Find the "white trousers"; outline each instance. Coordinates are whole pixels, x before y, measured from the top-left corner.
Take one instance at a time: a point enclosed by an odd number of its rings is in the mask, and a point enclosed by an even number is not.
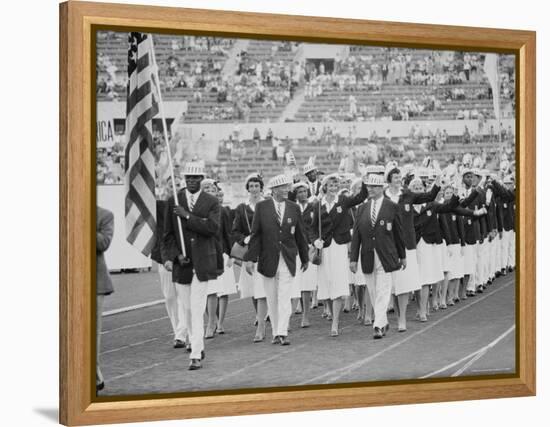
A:
[[[372,274],[365,274],[366,285],[374,308],[374,320],[373,327],[383,328],[388,324],[387,311],[391,299],[392,281],[392,274],[385,272],[383,267],[377,255],[375,249],[374,254],[374,268]]]
[[[487,246],[488,239],[486,238],[483,242],[478,245],[478,252],[476,262],[476,271],[475,275],[474,286],[478,286],[485,283],[485,277],[486,265],[488,257]]]
[[[509,233],[508,242],[508,256],[507,265],[511,267],[515,267],[516,261],[515,262],[516,245],[515,232],[516,231],[512,230],[507,233]]]
[[[494,255],[493,269],[492,273],[494,277],[496,272],[501,270],[501,247],[502,247],[501,243],[501,239],[498,234],[497,234],[494,240],[493,239],[494,249],[493,247]]]
[[[176,290],[176,286],[172,281],[172,272],[166,270],[164,266],[158,263],[158,270],[160,281],[161,289],[165,302],[167,312],[173,331],[175,339],[186,341],[187,335],[187,329],[183,309],[183,305],[178,303]]]
[[[195,274],[190,285],[177,284],[176,288],[178,303],[183,309],[184,318],[186,323],[192,349],[190,356],[191,359],[201,359],[201,353],[204,349],[204,314],[206,307],[208,282],[200,282]]]
[[[294,278],[291,274],[281,254],[279,260],[279,264],[275,277],[271,278],[263,277],[263,281],[266,295],[268,312],[272,328],[273,337],[278,336],[287,336],[289,322],[292,311],[291,301],[292,295],[292,287],[294,284]]]

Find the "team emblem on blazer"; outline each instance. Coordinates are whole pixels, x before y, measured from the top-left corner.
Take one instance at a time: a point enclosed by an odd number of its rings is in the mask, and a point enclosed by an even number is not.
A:
[[[311,212],[310,215],[313,220],[314,217],[314,212]]]
[[[392,229],[392,223],[390,222],[389,221],[386,225],[387,231],[391,231]]]
[[[295,233],[295,226],[292,226],[290,231],[292,235],[293,234]]]
[[[405,204],[404,207],[405,207],[405,211],[409,212],[410,210],[410,206],[409,204]]]
[[[452,215],[452,220],[455,221],[456,221],[456,215]]]
[[[429,216],[433,215],[432,214],[431,210],[427,210],[427,215]]]
[[[507,208],[507,203],[504,203],[503,206],[505,208]]]
[[[380,223],[381,226],[384,226],[384,222],[385,224],[384,220],[381,220]]]
[[[342,213],[342,209],[339,205],[336,210],[337,212],[338,213]]]
[[[471,219],[468,219],[468,225],[471,225],[472,224]]]
[[[289,224],[291,224],[292,223],[292,219],[291,218],[287,218],[288,225]]]

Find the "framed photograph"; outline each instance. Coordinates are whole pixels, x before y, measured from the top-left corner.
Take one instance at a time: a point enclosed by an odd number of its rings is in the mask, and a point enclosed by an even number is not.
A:
[[[60,4],[60,420],[65,426],[523,396],[535,395],[535,32],[526,31],[78,2]]]

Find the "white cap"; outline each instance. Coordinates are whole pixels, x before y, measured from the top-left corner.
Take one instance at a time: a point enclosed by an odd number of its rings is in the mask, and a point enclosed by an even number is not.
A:
[[[473,168],[472,171],[473,174],[480,177],[483,176],[482,171],[478,168]]]
[[[334,179],[336,179],[339,183],[340,179],[340,175],[337,173],[331,173],[323,178],[322,183],[323,186],[327,184],[329,180]]]
[[[253,173],[249,175],[248,175],[245,180],[245,185],[252,179],[256,178],[261,180],[262,179],[258,173]]]
[[[384,174],[386,169],[385,168],[383,165],[368,165],[365,169],[365,174],[369,175],[370,174]]]
[[[462,177],[463,176],[469,173],[474,173],[474,171],[472,169],[468,168],[463,168],[461,172]]]
[[[503,182],[505,184],[513,184],[514,182],[512,175],[508,175],[504,177]]]
[[[308,161],[303,167],[303,173],[306,174],[312,171],[317,169],[317,168],[314,164],[314,158],[312,157],[310,157]]]
[[[422,181],[419,177],[416,177],[412,179],[409,184],[409,188],[413,186],[414,184],[419,183],[422,185],[424,185]]]
[[[298,189],[298,188],[302,188],[302,187],[307,189],[309,188],[307,184],[305,182],[301,181],[299,182],[297,182],[292,185],[292,190],[294,191]]]
[[[385,186],[384,177],[375,173],[373,173],[369,175],[368,176],[365,184],[368,186]]]
[[[204,162],[200,161],[198,162],[187,162],[184,167],[182,174],[184,176],[193,175],[206,176]]]
[[[279,186],[288,185],[292,184],[292,182],[288,176],[284,174],[280,174],[270,179],[267,186],[268,188],[272,189]]]

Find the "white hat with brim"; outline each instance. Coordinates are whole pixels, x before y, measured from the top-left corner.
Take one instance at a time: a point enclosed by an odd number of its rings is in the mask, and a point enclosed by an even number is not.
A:
[[[368,186],[384,186],[385,184],[384,177],[375,173],[371,173],[373,174],[368,175],[367,179],[365,183]]]
[[[187,162],[184,167],[182,174],[184,177],[187,176],[206,176],[205,170],[204,163],[200,162]]]
[[[473,174],[477,176],[481,177],[483,176],[482,171],[481,169],[477,168],[473,168],[472,171]]]
[[[461,172],[461,174],[464,178],[464,175],[471,173],[473,173],[473,170],[469,168],[463,168]]]
[[[337,173],[333,173],[328,175],[323,178],[322,183],[323,186],[327,184],[329,180],[335,179],[338,183],[340,180],[340,175]]]
[[[513,176],[506,176],[505,178],[504,176],[503,183],[506,184],[513,184],[514,182],[513,178],[511,177]]]
[[[297,182],[292,185],[292,190],[295,191],[299,189],[299,188],[303,188],[308,189],[308,185],[305,182],[301,181],[299,182]]]
[[[252,179],[262,179],[258,173],[253,173],[249,175],[248,175],[245,180],[245,185]]]
[[[268,188],[272,189],[280,186],[293,184],[291,180],[288,176],[284,174],[280,174],[270,179],[270,180],[267,186]]]
[[[306,174],[307,174],[312,171],[317,170],[317,168],[313,163],[309,162],[303,166],[303,173]]]
[[[386,170],[385,166],[381,165],[368,165],[365,169],[365,174],[369,175],[370,174],[384,174]]]

